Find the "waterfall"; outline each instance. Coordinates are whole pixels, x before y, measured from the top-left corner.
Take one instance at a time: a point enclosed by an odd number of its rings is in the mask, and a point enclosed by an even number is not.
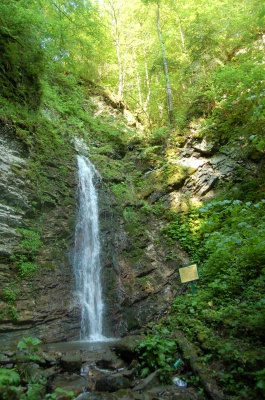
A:
[[[102,322],[103,306],[100,271],[101,273],[100,252],[98,212],[98,202],[95,182],[100,179],[99,174],[91,162],[85,156],[77,156],[78,166],[78,187],[79,205],[75,233],[74,268],[77,292],[81,308],[81,340],[99,341],[104,339],[102,332]]]

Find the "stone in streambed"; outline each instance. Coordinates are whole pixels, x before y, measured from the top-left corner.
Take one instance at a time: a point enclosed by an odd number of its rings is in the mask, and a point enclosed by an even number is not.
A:
[[[86,379],[85,378],[75,374],[71,375],[66,373],[64,375],[60,375],[56,376],[51,385],[53,389],[59,388],[63,389],[67,391],[73,391],[75,395],[76,396],[80,395],[83,391],[84,390],[91,390],[92,383],[90,382]]]
[[[60,363],[60,364],[63,369],[64,370],[68,372],[79,372],[82,366],[82,360],[80,354],[68,354],[70,355],[65,355],[61,358]]]
[[[117,375],[113,376],[104,376],[97,380],[95,387],[96,391],[103,392],[113,392],[117,391],[121,389],[126,389],[130,387],[130,385],[129,380],[121,375]]]
[[[116,400],[115,396],[111,393],[107,393],[109,392],[105,393],[84,393],[79,395],[76,399],[77,400]]]
[[[116,393],[111,393],[107,392],[103,393],[96,392],[92,393],[85,393],[78,396],[76,400],[137,400],[134,395],[130,389],[121,389],[121,390],[114,392]],[[145,400],[145,398],[139,396],[139,400]]]
[[[136,348],[143,337],[144,336],[136,335],[134,336],[132,335],[125,337],[114,344],[111,348],[111,350],[115,352],[118,356],[122,358],[125,362],[130,363],[136,358]]]
[[[147,390],[155,386],[159,385],[159,382],[158,371],[155,371],[143,380],[136,386],[135,386],[133,390],[137,392],[141,392],[145,390]]]

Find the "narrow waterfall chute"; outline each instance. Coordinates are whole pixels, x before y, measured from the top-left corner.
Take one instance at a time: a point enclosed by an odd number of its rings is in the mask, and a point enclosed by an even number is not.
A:
[[[103,310],[104,306],[102,297],[101,276],[100,248],[98,210],[98,199],[95,184],[100,178],[99,174],[91,162],[85,157],[80,155],[77,157],[78,167],[78,199],[79,203],[75,234],[74,265],[74,270],[76,283],[76,287],[81,309],[81,332],[80,336],[81,340],[98,341],[106,339],[102,334],[103,328]]]

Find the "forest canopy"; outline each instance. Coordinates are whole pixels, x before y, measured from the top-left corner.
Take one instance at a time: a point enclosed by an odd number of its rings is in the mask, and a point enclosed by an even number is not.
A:
[[[17,99],[26,101],[34,107],[38,107],[43,88],[40,82],[43,78],[49,79],[57,73],[73,74],[77,79],[90,80],[107,88],[111,94],[122,100],[152,127],[166,125],[168,117],[168,89],[171,93],[174,123],[181,127],[194,117],[211,115],[211,127],[205,127],[208,134],[214,133],[215,125],[233,108],[233,122],[241,116],[246,118],[244,111],[247,107],[253,134],[260,129],[259,121],[264,114],[264,10],[264,5],[258,0],[242,1],[204,1],[190,0],[186,2],[171,0],[136,0],[132,2],[119,0],[90,1],[46,0],[25,1],[3,0],[0,6],[0,19],[1,77],[4,88],[2,95],[12,94]],[[227,135],[228,126],[224,126],[222,134]]]

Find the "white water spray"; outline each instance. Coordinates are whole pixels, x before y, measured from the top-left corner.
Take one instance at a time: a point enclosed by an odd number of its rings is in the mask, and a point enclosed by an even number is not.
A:
[[[99,175],[92,163],[85,156],[78,156],[78,179],[79,207],[75,232],[74,269],[77,291],[81,307],[81,340],[100,341],[106,339],[102,334],[102,325],[103,305],[100,272],[101,272],[99,230],[98,215],[98,202],[96,189],[94,183],[96,179],[100,179]]]

